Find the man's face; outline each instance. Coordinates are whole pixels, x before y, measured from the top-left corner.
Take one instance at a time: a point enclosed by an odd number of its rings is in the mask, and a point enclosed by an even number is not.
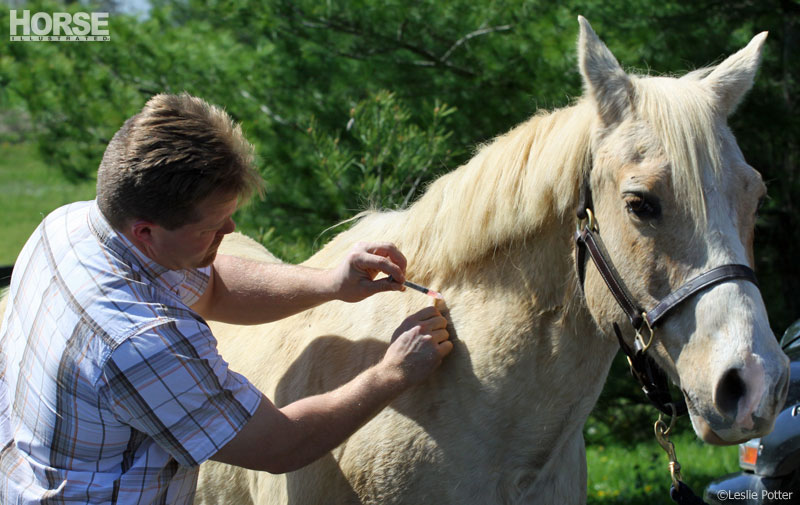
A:
[[[199,220],[172,230],[168,230],[157,225],[151,225],[150,238],[147,254],[160,265],[173,270],[204,267],[212,264],[216,256],[218,247],[225,235],[234,231],[235,225],[232,216],[238,206],[238,198],[229,194],[212,194],[198,205],[196,209]]]

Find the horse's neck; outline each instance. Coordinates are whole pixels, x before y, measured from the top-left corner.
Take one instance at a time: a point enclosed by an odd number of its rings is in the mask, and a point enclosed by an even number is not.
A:
[[[575,222],[579,189],[588,171],[593,107],[580,104],[545,115],[537,115],[486,146],[466,165],[436,181],[411,209],[398,215],[405,223],[399,239],[415,259],[409,266],[413,275],[453,294],[455,304],[463,292],[466,305],[475,305],[474,297],[482,298],[481,304],[501,303],[497,309],[513,319],[515,315],[524,319],[520,326],[539,325],[538,334],[556,340],[560,333],[594,334],[596,330],[583,303],[573,260]],[[502,331],[487,339],[504,338]],[[425,233],[413,234],[414,227],[420,227]],[[516,327],[506,338],[515,338]],[[552,347],[563,347],[563,343],[552,342]],[[518,348],[514,343],[503,348]]]
[[[415,259],[414,270],[421,280],[443,280],[481,261],[483,257],[516,242],[540,237],[573,213],[580,183],[588,169],[590,140],[591,112],[585,105],[580,104],[545,115],[537,115],[483,147],[469,163],[435,181],[417,203],[402,214],[404,232],[397,238]]]
[[[449,198],[456,201],[441,206],[438,218],[428,225],[436,230],[430,236],[447,238],[434,245],[454,264],[439,263],[439,272],[429,273],[435,278],[439,273],[444,288],[453,287],[454,304],[459,304],[460,289],[467,290],[462,302],[473,309],[489,309],[503,315],[489,332],[482,332],[478,321],[471,334],[480,336],[481,342],[472,343],[498,359],[493,363],[485,363],[485,370],[506,374],[525,373],[526,367],[551,372],[531,375],[539,384],[552,380],[555,387],[584,379],[596,382],[605,377],[611,357],[609,341],[601,337],[586,308],[575,270],[573,237],[579,191],[589,166],[593,107],[581,103],[573,107],[534,117],[482,149],[468,165],[435,183],[410,213],[423,211],[434,201]],[[602,358],[595,361],[585,359],[586,350]],[[569,370],[569,377],[558,377]]]
[[[497,358],[497,362],[482,364],[486,369],[495,370],[510,365],[543,370],[551,366],[568,370],[571,364],[583,362],[584,350],[613,348],[613,342],[601,335],[586,306],[581,288],[578,283],[574,260],[574,220],[565,218],[539,230],[535,236],[523,237],[494,250],[472,265],[467,265],[452,279],[446,295],[447,305],[468,313],[469,331],[464,331],[464,338],[470,345],[484,350],[479,355],[488,359]],[[596,367],[586,367],[569,372],[576,376],[584,372],[593,375],[598,371]],[[502,374],[513,373],[513,370],[503,370]],[[514,354],[513,359],[502,354]]]
[[[465,275],[447,299],[457,340],[454,356],[447,358],[452,369],[444,372],[454,390],[446,393],[457,398],[466,410],[457,412],[466,429],[486,434],[486,445],[502,456],[506,466],[497,488],[513,495],[519,490],[514,480],[518,477],[537,483],[532,486],[538,489],[540,479],[548,480],[548,468],[556,465],[569,472],[579,472],[582,458],[580,436],[583,425],[600,393],[616,350],[614,343],[600,335],[584,304],[571,258],[573,223],[565,221],[526,240],[520,240],[500,249],[480,267]]]

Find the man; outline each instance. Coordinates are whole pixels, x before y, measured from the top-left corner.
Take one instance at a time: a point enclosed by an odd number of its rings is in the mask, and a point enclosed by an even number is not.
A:
[[[50,213],[26,244],[15,267],[0,337],[0,503],[192,503],[199,464],[208,459],[271,472],[287,472],[308,464],[338,445],[403,390],[424,380],[451,350],[445,320],[433,306],[409,317],[396,331],[382,361],[335,391],[304,399],[278,409],[245,378],[230,370],[218,351],[205,319],[245,324],[273,321],[333,299],[355,302],[381,291],[402,289],[406,260],[392,244],[358,244],[335,270],[318,270],[283,264],[263,264],[215,254],[224,235],[234,231],[233,212],[260,187],[261,181],[252,165],[252,148],[225,112],[196,98],[184,94],[155,96],[120,129],[108,145],[99,169],[96,201],[71,204]],[[381,271],[397,281],[374,279]]]

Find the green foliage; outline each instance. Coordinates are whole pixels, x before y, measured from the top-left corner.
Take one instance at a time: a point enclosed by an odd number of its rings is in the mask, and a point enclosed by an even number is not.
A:
[[[411,111],[392,93],[384,91],[361,102],[350,111],[350,118],[347,123],[344,142],[340,133],[335,136],[318,129],[314,120],[308,130],[313,142],[317,165],[315,175],[322,185],[319,191],[324,192],[327,199],[337,202],[341,215],[352,210],[347,207],[355,201],[362,200],[371,208],[399,208],[407,206],[419,190],[421,184],[437,166],[446,167],[451,155],[447,142],[452,133],[444,127],[443,120],[454,112],[452,108],[436,103],[431,112],[431,117],[424,130],[412,121]]]
[[[277,186],[267,199],[269,203],[240,211],[238,219],[245,229],[259,229],[257,236],[273,253],[291,261],[300,261],[330,237],[308,233],[309,229],[325,231],[333,224],[345,220],[364,208],[401,208],[407,206],[421,191],[426,181],[445,167],[453,154],[448,142],[451,132],[446,128],[445,121],[455,110],[437,101],[424,123],[417,125],[407,105],[393,93],[382,91],[359,102],[338,122],[345,127],[334,132],[324,129],[316,117],[310,117],[303,141],[310,144],[307,151],[311,158],[311,177],[315,183],[315,187],[285,185],[286,175],[276,170],[268,172],[268,181]],[[272,194],[283,201],[294,198],[293,206],[314,207],[314,214],[299,213],[292,215],[286,212],[286,204],[272,205]],[[295,234],[291,247],[284,247],[286,232]],[[282,234],[277,234],[274,222],[284,223]],[[291,230],[286,229],[286,222],[291,222]]]

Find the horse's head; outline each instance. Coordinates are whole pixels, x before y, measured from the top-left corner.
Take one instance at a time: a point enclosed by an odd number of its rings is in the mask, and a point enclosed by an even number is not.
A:
[[[693,72],[681,78],[643,77],[626,74],[586,21],[580,17],[579,63],[585,86],[585,100],[594,105],[597,115],[592,144],[592,167],[588,181],[598,226],[609,256],[634,299],[647,310],[691,278],[724,264],[754,265],[753,238],[757,207],[766,190],[760,176],[745,160],[725,120],[752,85],[766,33],[756,36],[746,47],[712,69]],[[733,278],[696,292],[668,315],[656,329],[654,343],[648,351],[680,387],[686,398],[695,432],[704,440],[713,443],[736,443],[768,432],[785,400],[788,380],[788,362],[769,326],[765,306],[755,283]],[[595,268],[587,267],[585,289],[587,302],[594,319],[604,329],[627,321]],[[627,324],[626,339],[633,341],[633,330]]]

